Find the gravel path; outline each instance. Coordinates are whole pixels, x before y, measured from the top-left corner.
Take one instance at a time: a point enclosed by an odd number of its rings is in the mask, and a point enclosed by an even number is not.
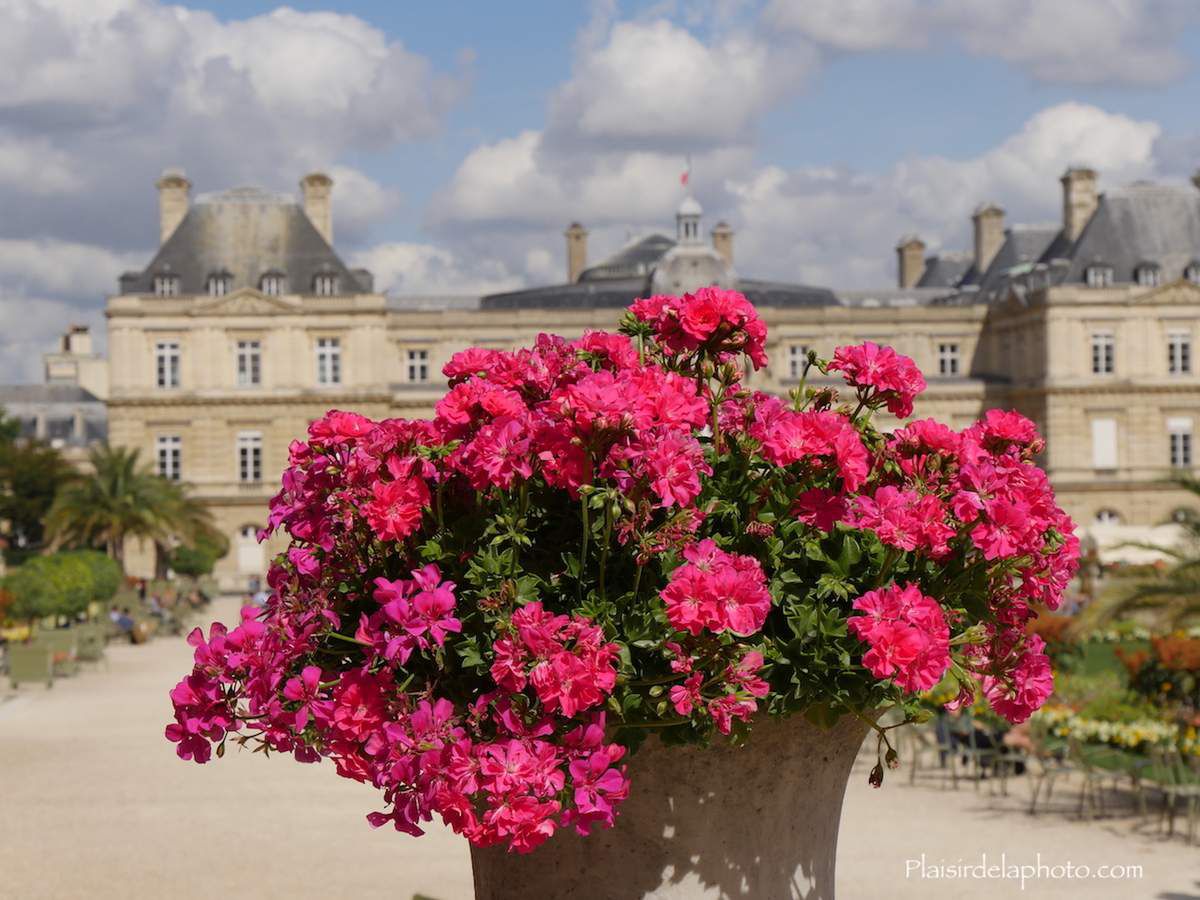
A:
[[[52,690],[28,684],[15,694],[0,686],[0,898],[207,898],[211,897],[408,899],[416,893],[440,900],[471,900],[469,858],[463,841],[439,827],[420,840],[368,827],[363,817],[377,803],[374,790],[336,777],[330,766],[308,766],[234,751],[204,767],[179,761],[161,735],[169,714],[167,691],[189,666],[190,649],[181,639],[163,638],[144,646],[112,645],[108,668],[59,681]],[[1027,797],[1025,784],[1015,783],[1007,803],[965,786],[956,792],[895,777],[879,792],[866,787],[866,768],[858,767],[847,794],[839,866],[839,900],[873,900],[878,897],[962,900],[1003,897],[1200,900],[1200,847],[1131,832],[1126,818],[1079,824],[1062,812],[1030,819],[1019,808]],[[1036,865],[1039,850],[1046,865],[1142,865],[1143,878],[1115,881],[1030,880],[1023,891],[1015,880],[922,880],[908,861],[926,855],[926,865],[976,865],[985,851],[991,861]],[[233,618],[236,602],[222,599],[213,610],[215,617]]]

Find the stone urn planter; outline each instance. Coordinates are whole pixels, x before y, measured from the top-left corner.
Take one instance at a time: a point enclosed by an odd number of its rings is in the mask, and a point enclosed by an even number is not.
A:
[[[864,723],[849,716],[827,731],[798,716],[756,721],[748,744],[740,749],[719,742],[708,748],[663,745],[653,736],[628,760],[632,788],[613,829],[596,829],[586,839],[565,828],[529,855],[508,854],[503,847],[471,848],[476,900],[636,900],[642,898],[689,900],[728,898],[831,900],[834,894],[836,848],[844,791],[853,762],[868,728]]]

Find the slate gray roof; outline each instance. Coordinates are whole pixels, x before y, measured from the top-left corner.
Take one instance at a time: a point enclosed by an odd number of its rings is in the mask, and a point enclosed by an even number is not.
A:
[[[1005,231],[1005,239],[980,281],[980,290],[985,293],[1000,287],[1013,270],[1034,264],[1043,259],[1045,253],[1062,231],[1059,225],[1014,225]]]
[[[957,286],[972,264],[972,254],[963,252],[945,252],[927,258],[922,276],[916,284],[917,288],[944,288]]]
[[[22,384],[18,385],[0,385],[0,411],[19,422],[21,438],[40,437],[60,445],[84,446],[107,438],[107,409],[104,403],[89,391],[73,384]]]
[[[830,289],[806,285],[775,282],[752,279],[738,279],[737,289],[745,295],[750,302],[757,306],[784,308],[797,307],[819,307],[840,305],[838,298]]]
[[[621,279],[642,277],[648,275],[664,254],[675,246],[675,241],[661,234],[653,234],[630,243],[606,259],[595,265],[587,268],[580,274],[579,280],[585,282],[601,280]]]
[[[20,384],[16,385],[0,385],[0,406],[6,407],[10,404],[61,404],[102,403],[95,395],[80,386],[72,384]]]
[[[1200,191],[1193,187],[1160,185],[1142,182],[1102,194],[1098,208],[1077,240],[1070,254],[1071,264],[1065,277],[1066,282],[1084,282],[1089,264],[1100,263],[1112,266],[1114,283],[1134,282],[1136,266],[1145,262],[1157,263],[1161,267],[1163,282],[1169,282],[1182,277],[1185,267],[1200,255]]]
[[[340,294],[371,292],[369,273],[349,270],[307,217],[301,206],[288,196],[273,194],[254,188],[236,188],[226,192],[200,197],[189,209],[182,221],[143,272],[123,274],[120,281],[120,293],[153,293],[155,275],[171,273],[180,277],[180,294],[206,294],[208,275],[224,270],[232,275],[231,290],[259,286],[261,275],[274,270],[286,274],[288,293],[312,294],[314,278],[319,272],[337,275]]]
[[[620,308],[628,305],[636,299],[647,295],[648,275],[638,278],[611,278],[532,288],[489,295],[480,298],[481,309],[518,309],[522,308],[555,309]]]

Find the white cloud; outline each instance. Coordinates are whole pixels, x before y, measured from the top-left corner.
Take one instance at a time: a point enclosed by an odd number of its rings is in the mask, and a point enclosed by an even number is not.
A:
[[[1155,148],[1161,126],[1076,103],[1067,103],[1041,110],[999,145],[974,158],[913,157],[879,174],[826,169],[767,167],[729,184],[737,206],[733,218],[740,228],[736,240],[739,271],[848,288],[884,286],[894,281],[893,246],[902,233],[917,231],[933,249],[967,249],[971,210],[982,200],[996,200],[1006,209],[1008,222],[1058,222],[1062,213],[1058,177],[1069,164],[1088,164],[1099,170],[1103,187],[1157,174]]]
[[[90,0],[86,3],[0,0],[0,57],[6,61],[0,72],[0,205],[7,211],[0,232],[47,233],[85,242],[100,235],[120,246],[140,246],[153,209],[152,181],[165,165],[183,166],[201,190],[248,182],[289,190],[306,170],[332,167],[348,150],[381,149],[434,134],[465,84],[465,76],[436,73],[429,61],[357,17],[326,12],[302,13],[285,7],[254,17],[224,21],[211,14],[148,0]],[[369,223],[364,203],[339,233],[358,240]],[[115,207],[137,215],[112,216]],[[388,204],[375,203],[381,216]]]
[[[1001,4],[991,0],[772,0],[763,17],[768,26],[777,31],[797,35],[834,50],[856,52],[884,49],[927,49],[952,40],[973,55],[1000,59],[1041,81],[1077,84],[1117,83],[1130,84],[1162,84],[1181,76],[1188,64],[1177,42],[1184,25],[1200,22],[1200,8],[1191,0],[1007,0]]]
[[[706,43],[689,31],[665,19],[650,21],[623,21],[612,26],[605,41],[586,47],[576,60],[571,79],[554,93],[547,131],[550,142],[586,143],[609,149],[616,146],[684,151],[752,141],[754,128],[763,112],[777,100],[786,82],[793,81],[804,67],[798,55],[793,54],[788,65],[771,56],[768,45],[748,33],[735,31]]]
[[[389,242],[352,254],[351,265],[368,268],[375,276],[377,290],[402,294],[482,294],[518,287],[523,280],[497,260],[461,255],[441,247],[419,243]]]
[[[143,267],[151,252],[118,254],[100,246],[49,239],[0,239],[0,282],[11,292],[49,293],[82,302],[103,296],[115,290],[119,273],[130,269]]]

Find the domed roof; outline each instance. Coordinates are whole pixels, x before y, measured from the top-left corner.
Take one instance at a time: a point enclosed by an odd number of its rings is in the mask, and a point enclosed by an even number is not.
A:
[[[732,269],[716,251],[704,244],[692,245],[677,245],[662,257],[651,276],[651,291],[656,294],[666,294],[679,295],[693,292],[702,287],[714,285],[731,290],[737,286],[737,278]]]
[[[682,202],[677,211],[677,215],[682,216],[701,216],[703,212],[702,208],[696,199],[689,194]]]

